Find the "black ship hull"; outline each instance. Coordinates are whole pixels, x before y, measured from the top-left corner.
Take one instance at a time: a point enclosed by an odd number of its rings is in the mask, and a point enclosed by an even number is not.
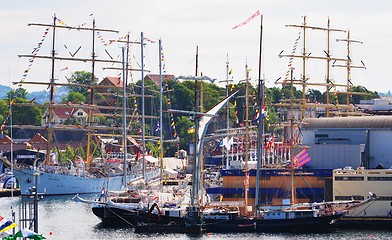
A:
[[[237,215],[225,216],[224,214],[219,216],[202,216],[199,223],[195,225],[189,224],[186,217],[182,216],[178,213],[178,216],[153,213],[151,210],[140,210],[123,209],[101,204],[93,207],[93,212],[104,224],[117,225],[126,225],[135,227],[137,232],[176,232],[180,233],[185,232],[197,232],[201,229],[207,232],[218,232],[222,233],[231,232],[323,232],[332,230],[336,224],[333,224],[345,214],[339,213],[333,215],[314,217],[304,217],[285,219],[267,219],[249,218]]]
[[[110,206],[107,206],[103,204],[99,204],[92,207],[92,210],[95,216],[96,216],[101,220],[103,224],[107,225],[120,226],[125,226],[127,225],[134,226],[137,224],[138,218],[138,210],[123,209]]]
[[[201,218],[201,226],[194,227],[197,229],[201,228],[206,232],[231,233],[246,232],[327,232],[334,229],[334,223],[341,218],[344,214],[334,214],[336,215],[314,217],[287,219],[273,219],[269,220],[265,219],[251,219],[243,217],[240,217],[232,219],[217,219]],[[146,231],[155,232],[165,231],[176,232],[183,232],[191,229],[185,218],[161,216],[144,212],[138,215],[138,227],[140,232],[148,232]]]

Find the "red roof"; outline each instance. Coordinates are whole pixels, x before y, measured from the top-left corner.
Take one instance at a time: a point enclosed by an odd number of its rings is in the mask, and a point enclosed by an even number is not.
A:
[[[57,117],[62,118],[70,118],[74,112],[76,110],[72,108],[54,108],[53,111]]]
[[[10,137],[6,135],[1,139],[0,140],[0,151],[3,152],[10,152],[11,150],[11,143],[12,141]],[[12,146],[13,151],[24,149],[32,148],[31,147],[31,146],[28,142],[24,142],[22,143],[13,143]]]
[[[1,139],[0,140],[0,144],[8,144],[12,142],[13,142],[11,138],[7,135],[6,135]]]
[[[47,139],[43,137],[40,133],[37,133],[34,137],[29,140],[30,145],[31,144],[38,143],[45,143],[45,144],[47,143]]]
[[[152,80],[155,84],[159,86],[160,84],[160,75],[158,74],[147,74],[145,78]],[[170,74],[163,74],[162,77],[162,81],[167,80],[172,80],[176,77],[174,75]]]
[[[106,77],[98,84],[101,85],[106,85],[110,84],[114,86],[122,88],[123,84],[123,81],[118,77]]]

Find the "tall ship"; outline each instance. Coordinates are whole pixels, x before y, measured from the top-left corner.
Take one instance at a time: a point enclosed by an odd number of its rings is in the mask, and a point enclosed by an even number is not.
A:
[[[102,106],[97,104],[97,96],[103,96],[115,103],[121,95],[120,91],[126,88],[126,78],[127,74],[123,73],[123,80],[118,77],[108,77],[104,79],[111,84],[97,84],[95,74],[96,63],[124,64],[124,61],[115,60],[105,48],[108,58],[98,58],[95,43],[97,38],[103,43],[102,33],[117,33],[119,31],[97,28],[93,18],[92,27],[88,27],[84,24],[75,27],[69,26],[54,15],[53,22],[49,24],[32,23],[28,26],[46,27],[44,36],[38,47],[34,49],[33,54],[18,56],[29,58],[30,65],[21,81],[13,83],[19,86],[26,84],[47,85],[49,90],[49,99],[48,104],[40,105],[33,102],[27,103],[15,103],[15,106],[37,106],[47,108],[42,126],[16,126],[20,129],[34,129],[43,135],[37,134],[42,143],[40,149],[36,150],[36,154],[29,153],[27,161],[15,162],[13,172],[18,180],[22,196],[36,192],[47,195],[66,195],[100,193],[104,187],[117,191],[129,182],[124,183],[124,176],[126,172],[128,181],[142,178],[142,167],[140,163],[144,158],[144,150],[143,157],[139,161],[120,148],[129,148],[128,153],[140,151],[140,146],[130,135],[124,138],[122,133],[127,130],[127,126],[122,125],[120,121],[113,121],[110,127],[99,123],[97,116],[120,118],[124,115],[116,113],[131,111],[123,106],[108,105]],[[77,58],[81,46],[74,52],[69,51],[70,57],[60,57],[56,51],[58,30],[69,30],[69,32],[92,32],[92,51],[91,58]],[[60,83],[55,80],[56,64],[62,61],[91,63],[91,79],[86,83]],[[61,153],[60,148],[56,140],[65,136],[74,136],[79,137],[78,141],[86,144],[78,147],[84,149],[86,158],[78,157],[74,159],[60,159]],[[58,86],[70,86],[85,89],[88,94],[88,103],[79,102],[55,103],[55,92]],[[26,76],[32,64],[37,59],[49,59],[51,63],[51,77],[49,82],[40,82],[26,81]],[[45,56],[38,53],[46,36],[52,30],[52,47],[50,56]],[[87,120],[71,123],[62,120],[59,111],[69,115],[73,114]],[[111,137],[110,142],[105,142],[102,136]],[[95,151],[100,151],[99,157],[93,155]],[[132,165],[132,172],[125,171]],[[67,44],[63,46],[68,50]],[[20,160],[19,155],[14,156]],[[126,99],[127,95],[121,98]],[[126,117],[130,117],[129,113]]]
[[[310,159],[305,149],[294,154],[294,149],[299,147],[306,148],[306,146],[300,146],[293,140],[294,118],[292,113],[290,123],[290,136],[288,146],[290,150],[286,162],[282,162],[280,166],[276,168],[276,175],[282,175],[282,183],[288,183],[286,195],[279,199],[268,199],[263,202],[258,200],[268,196],[265,192],[260,193],[260,183],[267,188],[271,185],[263,180],[269,177],[261,173],[261,160],[262,150],[256,150],[257,159],[256,166],[252,168],[249,160],[250,150],[249,126],[248,113],[246,103],[244,154],[245,159],[234,159],[234,153],[232,157],[234,162],[228,160],[219,162],[228,169],[221,170],[222,175],[227,171],[228,175],[237,172],[231,176],[223,175],[222,185],[229,184],[234,198],[227,200],[227,195],[221,195],[218,201],[208,201],[203,198],[205,183],[212,178],[211,173],[204,174],[202,144],[206,134],[207,121],[203,121],[203,114],[199,113],[200,122],[195,118],[196,133],[197,145],[194,156],[193,173],[192,204],[187,208],[195,208],[199,211],[187,211],[185,216],[181,217],[180,213],[171,215],[163,214],[163,210],[158,209],[157,213],[160,217],[153,219],[153,209],[149,210],[150,217],[145,215],[137,222],[136,231],[183,231],[189,224],[188,219],[197,217],[200,221],[197,226],[205,227],[206,232],[241,232],[296,231],[318,231],[329,230],[332,225],[345,214],[348,207],[353,207],[357,204],[363,204],[372,198],[368,198],[362,202],[346,201],[343,208],[331,208],[337,203],[323,201],[319,203],[299,202],[296,196],[295,177],[297,169],[306,164]],[[249,92],[249,80],[247,71],[245,86],[245,100],[248,104]],[[291,85],[291,97],[293,90],[293,78],[287,83]],[[261,147],[263,139],[261,134],[257,146]],[[260,101],[263,97],[262,89],[257,96]],[[259,89],[263,88],[263,82],[259,81]],[[250,186],[255,186],[253,194]],[[255,196],[252,201],[250,194]],[[252,170],[254,178],[250,177]],[[263,122],[260,116],[259,123]],[[211,184],[220,184],[216,181]],[[261,48],[261,36],[260,38],[260,50]],[[261,103],[259,110],[261,114]],[[211,112],[206,114],[217,114]],[[196,88],[196,97],[198,90]]]
[[[302,123],[290,130],[287,124],[270,122],[269,127],[273,132],[263,135],[261,147],[263,151],[261,161],[260,180],[257,180],[256,162],[255,157],[251,157],[249,177],[246,175],[244,155],[248,152],[256,156],[260,146],[257,146],[255,130],[249,141],[244,141],[244,129],[227,128],[226,142],[231,143],[208,150],[212,153],[205,160],[215,169],[219,169],[206,190],[214,200],[235,204],[247,195],[242,187],[247,178],[249,178],[249,200],[252,204],[258,201],[262,204],[280,204],[286,200],[290,194],[290,173],[284,168],[293,160],[289,157],[293,150],[295,155],[299,153],[299,149],[289,150],[288,146],[293,141],[308,146],[307,150],[312,157],[312,161],[303,166],[294,173],[294,191],[296,197],[295,202],[300,203],[325,201],[330,202],[340,200],[334,198],[333,192],[335,188],[333,178],[333,169],[342,168],[349,162],[356,162],[355,167],[366,166],[361,164],[363,153],[359,153],[366,143],[366,139],[360,139],[361,143],[348,141],[358,136],[351,135],[345,140],[344,135],[337,133],[344,128],[355,124],[340,125],[331,135],[327,126],[322,129],[322,122],[332,118],[337,120],[347,118],[341,121],[346,123],[358,116],[366,116],[351,103],[351,97],[362,93],[354,92],[351,76],[351,70],[355,68],[365,68],[364,64],[357,66],[352,63],[350,44],[362,42],[351,39],[349,31],[331,28],[329,18],[327,27],[310,26],[304,16],[302,25],[287,25],[301,30],[290,54],[279,53],[279,57],[289,57],[288,70],[286,76],[282,79],[278,79],[276,83],[282,84],[282,96],[289,91],[292,85],[301,86],[302,96],[297,92],[295,98],[286,99],[282,98],[280,103],[264,107],[262,103],[259,112],[267,112],[266,108],[276,107],[276,114],[285,120],[293,118]],[[306,47],[305,32],[310,30],[327,32],[327,48],[322,56],[317,56]],[[326,64],[326,79],[324,83],[317,83],[311,82],[307,70],[309,60],[324,60]],[[330,41],[332,33],[346,34],[347,38],[337,40],[347,43],[347,58],[334,57],[330,48]],[[326,91],[324,104],[320,103],[319,99],[308,97],[307,90],[308,86],[323,87]],[[331,68],[345,67],[347,71],[347,82],[343,84],[336,83],[332,77]],[[299,59],[303,65],[300,77],[296,77],[291,74],[294,59]],[[225,129],[209,138],[214,139],[216,144],[225,136]],[[302,53],[297,55],[296,50],[299,46],[301,38],[303,42]],[[344,150],[349,148],[355,149],[356,153],[350,151],[350,159]],[[251,148],[244,151],[245,142],[250,142]],[[368,190],[377,194],[377,187]],[[367,117],[359,117],[357,121],[364,120]],[[314,125],[312,121],[318,121],[320,125]],[[260,195],[256,195],[256,189],[260,189]],[[346,144],[340,147],[335,144]],[[291,133],[294,138],[289,137]],[[350,132],[348,128],[345,132]]]

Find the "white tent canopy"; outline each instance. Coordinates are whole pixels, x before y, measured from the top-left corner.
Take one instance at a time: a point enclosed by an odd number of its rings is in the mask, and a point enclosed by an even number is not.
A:
[[[154,164],[159,162],[159,160],[158,159],[153,157],[154,156],[148,155],[146,155],[145,158],[146,161],[150,163],[154,163]]]

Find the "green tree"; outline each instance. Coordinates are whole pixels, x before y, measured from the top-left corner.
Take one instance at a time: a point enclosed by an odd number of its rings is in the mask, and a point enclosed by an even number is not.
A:
[[[217,103],[225,97],[225,89],[223,88],[218,87],[218,86],[211,83],[205,82],[203,82],[203,105],[204,111],[207,111],[217,104]]]
[[[84,71],[75,71],[68,80],[69,83],[74,84],[79,84],[92,85],[97,83],[98,81],[98,79],[94,77],[92,80],[92,73]],[[74,92],[78,92],[83,94],[85,95],[88,90],[88,88],[82,86],[78,86],[76,85],[74,86],[69,86],[69,89]]]
[[[28,91],[27,93],[26,89],[22,88],[17,88],[19,89],[9,91],[6,96],[8,100],[18,98],[26,99],[27,97]]]
[[[307,92],[307,99],[311,100],[309,101],[312,102],[322,102],[323,100],[323,94],[318,90],[312,89],[308,89]]]
[[[185,116],[180,116],[182,117],[177,118],[177,123],[176,125],[178,129],[178,133],[180,137],[179,143],[179,147],[182,149],[189,149],[189,144],[190,142],[194,142],[194,133],[189,133],[188,130],[193,127],[194,127],[194,122],[189,119],[189,118]]]
[[[29,103],[31,102],[26,99],[20,98],[16,98],[14,101],[15,103],[12,108],[12,111],[13,123],[17,125],[41,125],[41,122],[43,114],[42,110],[40,107],[30,106],[18,106],[18,103]]]
[[[71,146],[67,146],[67,147],[64,152],[63,150],[61,153],[62,160],[74,160],[75,158],[75,151]]]
[[[152,154],[152,156],[157,157],[159,156],[159,153],[158,144],[153,142],[147,142],[146,145],[146,150]]]
[[[83,149],[85,148],[79,147],[75,150],[75,158],[77,157],[81,157],[82,159],[86,159],[87,155],[86,156],[86,151]]]
[[[9,107],[8,103],[10,102],[7,100],[0,100],[0,124],[3,123],[4,120],[8,113]]]
[[[77,92],[69,92],[67,96],[62,99],[63,103],[74,102],[76,102],[80,104],[80,103],[85,102],[86,102],[86,96],[81,93]]]
[[[353,92],[362,93],[360,94],[353,94],[351,100],[352,103],[355,104],[359,104],[360,102],[360,100],[369,100],[377,98],[381,98],[380,97],[376,91],[374,92],[368,90],[363,86],[354,86],[352,89]]]

